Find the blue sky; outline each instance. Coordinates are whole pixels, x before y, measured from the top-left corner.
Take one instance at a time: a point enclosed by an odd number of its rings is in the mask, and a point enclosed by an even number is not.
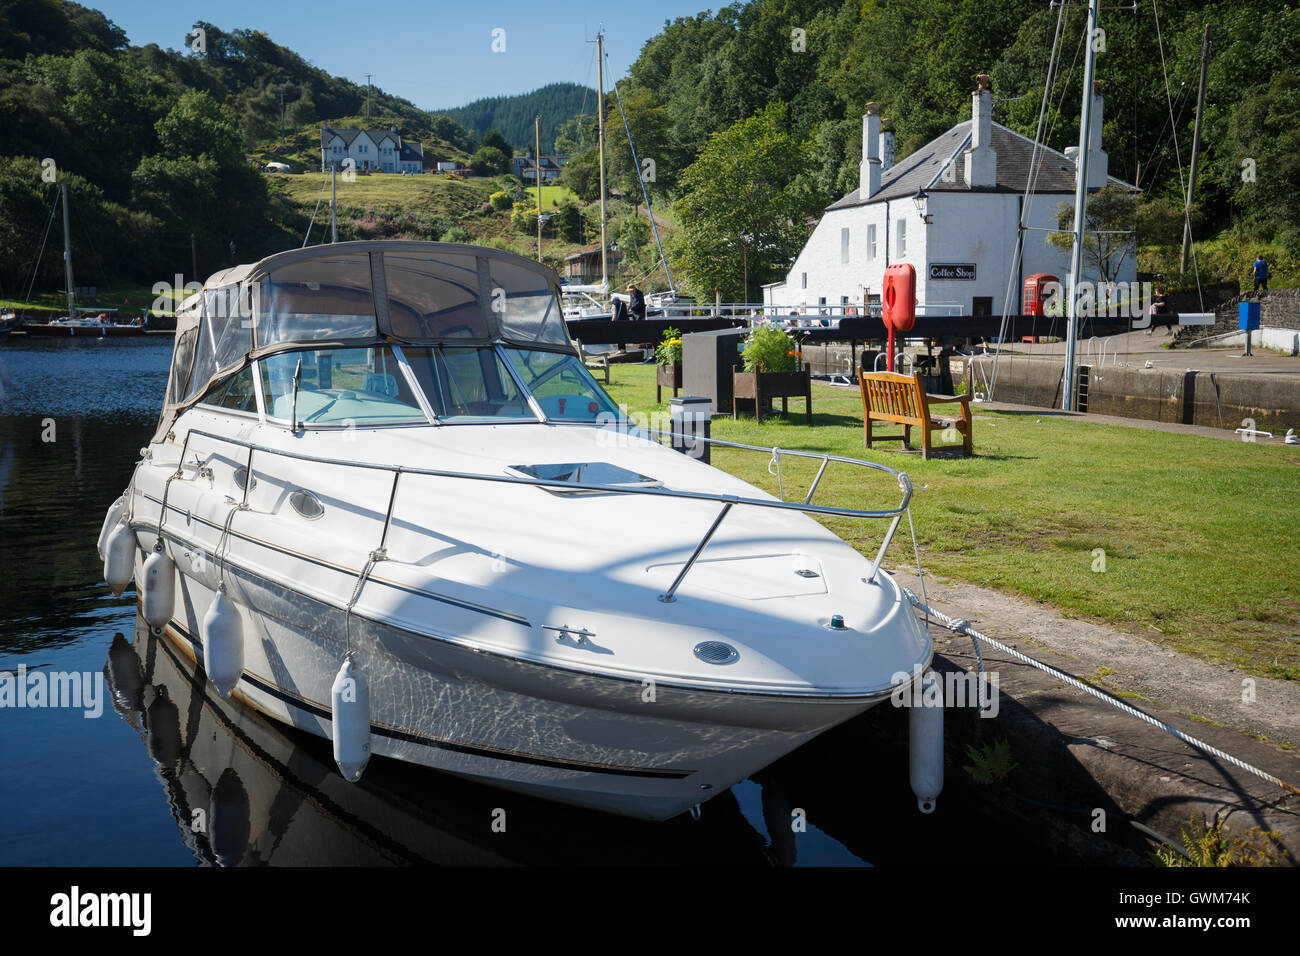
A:
[[[80,0],[85,5],[99,9],[126,32],[132,44],[180,49],[193,23],[202,19],[225,30],[258,29],[326,71],[362,83],[369,72],[375,86],[429,109],[459,106],[481,97],[525,92],[551,82],[569,81],[596,86],[593,37],[604,22],[608,68],[622,78],[645,42],[661,30],[665,20],[709,10],[708,0],[652,0],[648,3],[521,2],[517,0],[463,0],[453,3],[422,0],[190,0]],[[492,52],[493,30],[504,29],[505,53]]]

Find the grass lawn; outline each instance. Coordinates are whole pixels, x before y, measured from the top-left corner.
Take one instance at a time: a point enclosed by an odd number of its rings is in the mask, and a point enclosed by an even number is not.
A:
[[[895,443],[864,449],[858,392],[814,384],[814,426],[803,425],[803,400],[791,400],[791,420],[714,419],[714,436],[763,446],[820,451],[873,460],[907,472],[917,487],[912,508],[925,571],[1045,602],[1073,616],[1104,622],[1209,661],[1232,664],[1252,674],[1300,680],[1300,536],[1295,521],[1300,485],[1300,449],[1181,435],[1030,414],[995,413],[975,408],[974,457],[924,460]],[[898,487],[886,476],[831,464],[814,501],[866,508],[896,504]],[[608,393],[632,411],[665,411],[654,402],[654,367],[614,364]],[[717,448],[713,463],[774,494],[778,484],[767,472],[768,455]],[[827,518],[826,524],[865,553],[878,544],[884,523]],[[783,467],[787,499],[804,496],[819,463],[787,460]],[[885,561],[891,567],[915,566],[905,520]]]
[[[122,315],[136,316],[144,309],[152,306],[158,297],[164,299],[164,312],[170,314],[175,304],[174,299],[183,297],[183,289],[169,290],[159,296],[154,293],[151,286],[132,283],[98,287],[94,306],[85,306],[85,308],[117,308]],[[43,308],[56,311],[61,315],[66,313],[66,296],[61,290],[45,291],[34,291],[28,308]],[[21,299],[0,299],[0,309],[22,309],[25,305]],[[172,279],[168,277],[165,281],[170,283]]]
[[[413,176],[374,173],[367,175],[357,175],[350,183],[339,175],[336,185],[340,209],[353,208],[389,209],[421,215],[458,217],[476,209],[487,200],[491,187],[490,180],[450,179],[443,176],[427,174]],[[328,175],[322,172],[269,177],[283,190],[290,200],[310,210],[323,196],[322,211],[329,201],[330,189]]]
[[[555,209],[560,203],[566,200],[581,204],[576,195],[571,190],[563,186],[542,184],[542,211]],[[536,203],[536,186],[525,185],[529,203]]]

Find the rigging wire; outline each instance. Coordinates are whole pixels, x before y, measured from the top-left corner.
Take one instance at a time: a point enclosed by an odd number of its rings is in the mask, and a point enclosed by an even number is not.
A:
[[[1156,0],[1152,0],[1152,9],[1157,32],[1158,48],[1160,52],[1162,70],[1166,91],[1166,99],[1169,106],[1171,121],[1173,120],[1172,100],[1170,94],[1168,73],[1157,9]],[[1176,126],[1171,129],[1178,166],[1181,193],[1185,198],[1188,194],[1187,185],[1183,172]],[[1199,276],[1199,268],[1194,243],[1191,243],[1191,254],[1200,310],[1205,311]],[[1184,228],[1187,235],[1191,232],[1190,209],[1185,201],[1184,206]]]
[[[619,89],[616,79],[612,85],[618,104],[633,160],[633,173],[636,177],[641,189],[659,253],[661,262],[668,282],[670,292],[675,295],[676,291],[666,259],[656,220],[649,198],[645,181],[641,173],[641,166],[631,135]],[[608,53],[605,53],[606,62],[610,62]],[[613,76],[612,62],[609,67]]]
[[[307,246],[310,234],[314,226],[314,222],[324,195],[325,188],[328,183],[328,176],[322,180],[321,192],[307,229],[301,248],[305,248]]]
[[[1023,249],[1025,222],[1029,207],[1029,200],[1041,166],[1040,154],[1042,149],[1043,126],[1056,62],[1065,10],[1064,3],[1060,9],[1052,43],[1043,97],[1040,104],[1040,113],[1037,121],[1029,174],[1026,178],[1025,193],[1022,199],[1015,250],[1008,272],[1007,289],[1004,299],[1004,309],[999,331],[998,349],[995,355],[992,377],[992,384],[996,384],[998,365],[1006,335],[1009,319],[1013,277],[1020,262]],[[988,400],[993,400],[992,385],[986,396]]]
[[[23,305],[25,310],[28,306],[39,266],[47,243],[49,233],[60,201],[61,191],[56,190],[50,213],[44,233],[41,246],[37,256],[34,260]]]

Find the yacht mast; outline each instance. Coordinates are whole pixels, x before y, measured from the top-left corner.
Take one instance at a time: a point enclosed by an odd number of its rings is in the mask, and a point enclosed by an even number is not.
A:
[[[600,222],[602,285],[608,290],[607,248],[606,235],[606,206],[605,141],[603,103],[603,32],[597,33],[598,88],[598,143],[600,186]]]
[[[337,243],[337,220],[336,187],[337,163],[331,165],[331,243]]]
[[[1073,238],[1068,306],[1067,341],[1062,409],[1072,411],[1075,406],[1076,372],[1075,363],[1078,332],[1079,287],[1083,261],[1084,219],[1087,192],[1089,151],[1091,136],[1095,55],[1094,38],[1096,34],[1099,0],[1090,0],[1085,39],[1085,59],[1078,159],[1077,164]]]
[[[60,184],[63,212],[65,278],[68,310],[68,318],[75,318],[74,295],[74,284],[70,232],[69,201],[69,186],[66,177]]]
[[[1184,228],[1180,264],[1180,272],[1186,275],[1189,265],[1189,255],[1192,243],[1190,215],[1198,172],[1198,162],[1207,74],[1210,36],[1210,25],[1208,21],[1204,27],[1201,56],[1197,108],[1195,120],[1184,217]]]

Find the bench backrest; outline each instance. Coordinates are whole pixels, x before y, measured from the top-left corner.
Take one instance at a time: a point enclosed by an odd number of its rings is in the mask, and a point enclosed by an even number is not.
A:
[[[865,415],[906,423],[920,423],[927,413],[924,403],[924,384],[920,371],[910,375],[886,372],[859,373],[860,388]]]

